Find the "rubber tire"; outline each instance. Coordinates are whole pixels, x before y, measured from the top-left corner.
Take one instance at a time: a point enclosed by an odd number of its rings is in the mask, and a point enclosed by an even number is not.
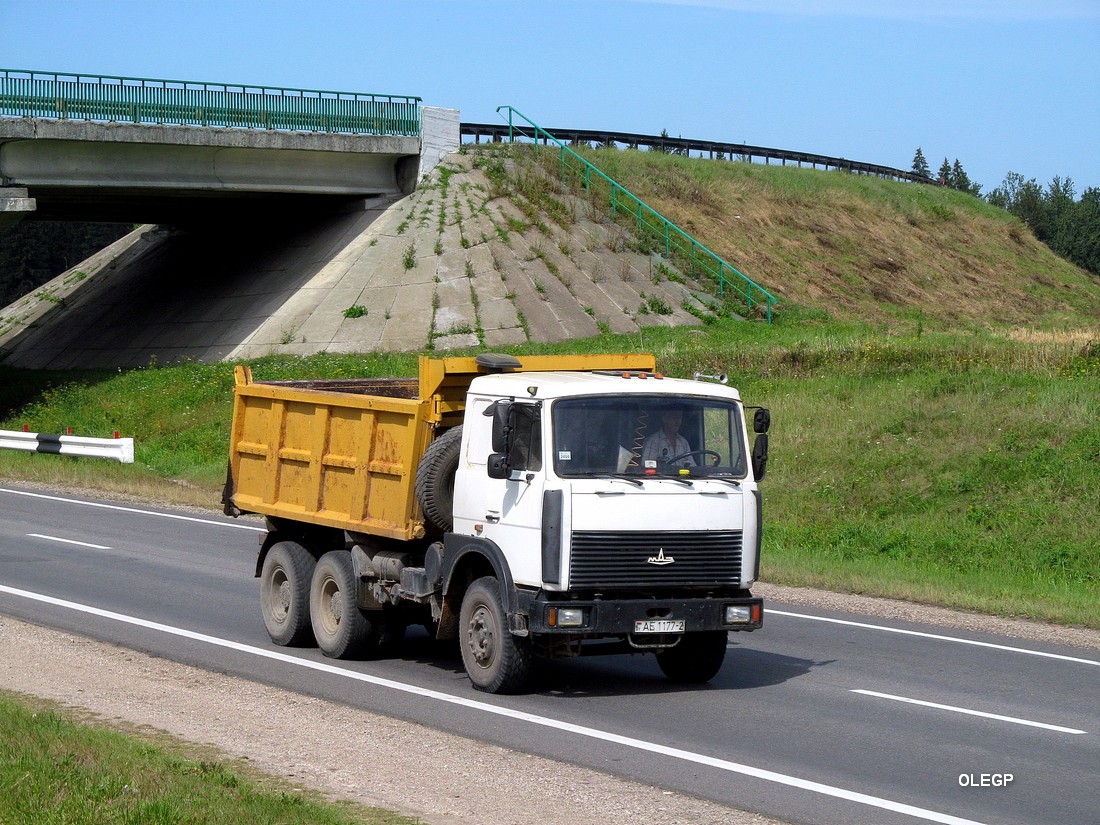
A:
[[[282,646],[303,646],[312,644],[314,640],[310,617],[310,585],[317,559],[303,545],[289,541],[281,541],[269,548],[262,566],[260,580],[260,603],[263,620],[272,642]]]
[[[724,661],[728,641],[726,631],[707,631],[686,634],[676,647],[656,653],[658,665],[666,677],[671,681],[684,684],[695,683],[705,683],[714,677],[720,670]]]
[[[327,553],[318,560],[312,577],[310,589],[310,611],[313,634],[322,653],[329,658],[345,659],[359,656],[367,646],[372,629],[370,621],[358,607],[351,555],[347,550],[335,550]]]
[[[440,531],[449,532],[453,529],[453,513],[455,478],[460,456],[462,426],[456,426],[443,433],[428,446],[418,465],[415,482],[415,494],[426,519]]]
[[[461,606],[459,622],[459,639],[463,664],[475,689],[494,694],[513,693],[522,689],[527,683],[531,668],[532,654],[529,638],[516,636],[510,633],[500,594],[500,587],[496,577],[489,576],[476,579],[466,591]]]

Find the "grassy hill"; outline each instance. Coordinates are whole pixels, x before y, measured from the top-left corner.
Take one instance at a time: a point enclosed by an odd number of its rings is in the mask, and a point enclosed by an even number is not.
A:
[[[773,325],[719,318],[694,328],[647,327],[638,333],[511,348],[513,352],[653,351],[667,373],[727,372],[747,401],[773,409],[772,460],[765,485],[764,579],[1099,627],[1100,523],[1100,282],[1056,257],[1007,214],[959,192],[831,172],[687,159],[650,153],[603,151],[590,154],[603,169],[782,299]],[[185,364],[120,372],[40,373],[0,368],[0,428],[107,435],[115,429],[136,437],[137,464],[121,466],[49,456],[0,453],[0,477],[110,489],[215,506],[224,476],[232,380],[232,365]],[[326,355],[303,359],[275,355],[252,363],[257,379],[413,374],[415,355]],[[541,201],[551,220],[562,220],[550,204],[578,197],[543,182]],[[497,194],[529,208],[539,199],[527,188],[499,183]],[[513,167],[523,175],[523,152]]]
[[[973,196],[946,188],[899,182],[841,172],[671,157],[652,152],[603,150],[583,153],[593,163],[768,290],[790,303],[826,311],[830,316],[888,325],[920,318],[942,328],[1007,324],[1048,329],[1100,325],[1100,280],[1054,254],[1012,215]]]

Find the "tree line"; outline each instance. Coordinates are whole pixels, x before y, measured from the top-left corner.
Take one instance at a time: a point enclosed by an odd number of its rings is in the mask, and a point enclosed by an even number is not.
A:
[[[1005,209],[1020,219],[1033,230],[1037,237],[1057,253],[1092,273],[1100,275],[1100,187],[1087,187],[1077,200],[1072,179],[1056,177],[1044,188],[1034,178],[1028,179],[1016,172],[1009,172],[1001,185],[992,191],[986,199],[991,203]]]
[[[133,224],[64,222],[26,220],[0,232],[0,309],[30,293],[43,284],[107,246],[133,229]]]
[[[952,164],[946,156],[934,180],[929,166],[921,147],[917,147],[911,169],[916,174],[926,179],[930,182],[937,182],[942,185],[980,197],[982,185],[971,180],[957,157]]]
[[[1020,173],[1010,171],[1002,183],[985,196],[986,201],[1013,214],[1032,230],[1037,238],[1063,257],[1092,273],[1100,275],[1100,187],[1089,187],[1077,198],[1072,179],[1057,176],[1044,188],[1035,178],[1027,179]],[[945,157],[936,178],[940,184],[980,197],[982,186],[970,180],[958,158],[952,163]],[[912,171],[931,179],[930,169],[922,150],[919,146],[913,158]]]

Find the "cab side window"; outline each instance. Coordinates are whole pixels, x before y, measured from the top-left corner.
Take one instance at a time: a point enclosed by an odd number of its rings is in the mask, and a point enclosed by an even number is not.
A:
[[[491,451],[491,432],[489,426],[467,428],[469,432],[467,459],[469,463],[484,467],[487,463],[488,457]],[[480,422],[486,409],[493,403],[491,399],[483,398],[476,398],[471,400],[469,407],[470,412],[467,419]]]
[[[513,408],[514,428],[509,459],[512,470],[529,471],[539,471],[542,467],[541,420],[541,408],[533,404],[516,404]]]

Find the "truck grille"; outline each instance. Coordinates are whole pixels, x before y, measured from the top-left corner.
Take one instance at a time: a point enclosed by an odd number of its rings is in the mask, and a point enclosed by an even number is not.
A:
[[[742,534],[740,530],[725,531],[691,531],[669,532],[647,531],[575,531],[571,535],[570,588],[614,588],[707,586],[738,585],[741,578]]]

